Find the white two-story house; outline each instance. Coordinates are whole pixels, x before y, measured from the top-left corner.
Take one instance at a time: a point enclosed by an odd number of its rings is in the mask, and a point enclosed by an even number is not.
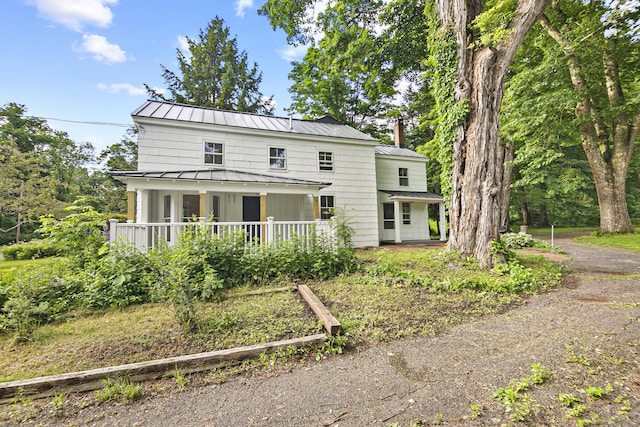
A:
[[[343,208],[351,219],[350,224],[355,230],[353,241],[354,247],[377,246],[383,241],[429,240],[427,204],[436,203],[441,206],[440,220],[444,231],[444,206],[442,197],[427,192],[425,165],[427,158],[400,146],[380,146],[376,139],[327,117],[313,121],[216,110],[194,106],[154,101],[148,101],[131,114],[138,129],[138,169],[134,171],[111,171],[112,175],[127,184],[129,223],[179,223],[195,217],[210,219],[219,222],[265,222],[268,218],[291,222],[330,219],[332,207]]]

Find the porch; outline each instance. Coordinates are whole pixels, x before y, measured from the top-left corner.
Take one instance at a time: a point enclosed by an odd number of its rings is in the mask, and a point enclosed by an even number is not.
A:
[[[223,238],[240,236],[245,242],[245,247],[251,249],[258,249],[264,245],[276,245],[296,237],[305,245],[317,244],[337,249],[337,236],[332,220],[297,221],[277,221],[272,217],[267,217],[266,221],[221,222],[207,221],[202,217],[198,221],[184,222],[172,222],[140,223],[128,222],[122,223],[115,219],[109,220],[108,238],[110,242],[127,242],[140,251],[144,252],[160,244],[173,245],[177,242],[181,233],[200,227],[211,237]]]

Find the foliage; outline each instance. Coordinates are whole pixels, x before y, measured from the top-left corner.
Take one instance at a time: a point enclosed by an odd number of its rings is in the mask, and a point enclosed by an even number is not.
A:
[[[535,413],[538,406],[532,398],[527,394],[522,392],[529,390],[532,384],[542,385],[549,376],[549,372],[545,368],[538,364],[532,365],[532,373],[530,377],[521,378],[520,380],[512,380],[509,386],[503,388],[499,388],[493,393],[492,397],[505,405],[505,411],[512,421],[525,421],[527,417]]]
[[[187,38],[189,53],[185,53],[178,48],[177,56],[181,77],[162,65],[163,77],[170,93],[170,97],[166,98],[157,91],[145,85],[151,97],[182,103],[227,110],[271,114],[273,109],[271,100],[264,97],[259,88],[263,76],[256,63],[250,64],[246,52],[238,50],[236,37],[231,38],[229,30],[222,19],[216,16],[205,29],[200,31],[197,39]]]
[[[551,245],[547,244],[546,242],[535,239],[530,234],[522,233],[505,233],[500,236],[501,243],[502,241],[507,249],[519,249],[527,247],[546,248],[551,248]]]
[[[41,225],[37,231],[45,237],[45,241],[55,246],[80,267],[83,267],[86,263],[99,257],[101,250],[106,243],[106,233],[107,217],[97,212],[91,207],[74,205],[65,209],[71,214],[60,220],[51,215],[41,218]]]
[[[22,260],[37,259],[55,256],[60,253],[60,249],[57,247],[43,240],[31,240],[30,242],[10,245],[0,248],[0,252],[5,260]]]
[[[14,103],[8,103],[0,109],[0,162],[4,165],[0,170],[0,225],[1,229],[0,244],[30,238],[33,230],[28,224],[37,220],[40,215],[60,213],[63,207],[77,197],[82,191],[80,183],[88,177],[89,173],[85,165],[93,159],[93,147],[88,143],[74,143],[65,132],[53,131],[44,119],[26,116],[26,106]],[[11,233],[15,236],[12,240]]]
[[[125,403],[138,399],[141,395],[140,386],[131,382],[131,380],[127,378],[122,378],[114,379],[108,378],[103,381],[104,385],[103,389],[96,391],[96,398],[99,403],[104,403],[116,400],[121,400]]]

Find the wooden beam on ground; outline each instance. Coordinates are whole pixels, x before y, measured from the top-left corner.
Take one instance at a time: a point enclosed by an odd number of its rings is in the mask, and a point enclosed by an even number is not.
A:
[[[171,375],[178,369],[181,374],[185,374],[209,370],[228,365],[232,362],[258,356],[264,352],[272,352],[279,349],[285,349],[290,346],[302,347],[308,345],[323,345],[326,338],[324,333],[304,337],[230,349],[129,364],[37,378],[0,383],[0,403],[6,403],[12,398],[20,394],[34,398],[41,398],[51,396],[63,392],[74,392],[96,390],[104,386],[103,381],[108,378],[127,378],[134,382],[160,378]]]
[[[298,291],[316,315],[323,323],[325,328],[331,335],[335,335],[339,332],[341,325],[337,319],[333,316],[325,306],[310,289],[307,285],[298,285]]]
[[[291,292],[296,290],[297,286],[289,286],[287,287],[283,287],[267,289],[261,289],[243,292],[239,292],[229,293],[225,295],[225,298],[232,298],[245,296],[260,295],[270,293],[280,292],[284,292],[288,291]]]

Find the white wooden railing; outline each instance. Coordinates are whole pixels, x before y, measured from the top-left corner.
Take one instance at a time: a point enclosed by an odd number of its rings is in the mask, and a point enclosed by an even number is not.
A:
[[[159,244],[174,245],[178,240],[179,234],[195,227],[202,227],[209,233],[219,237],[243,235],[246,247],[253,248],[258,248],[264,245],[275,245],[295,237],[299,239],[306,244],[312,243],[312,239],[321,244],[330,246],[335,249],[337,240],[334,227],[330,220],[300,221],[275,221],[273,217],[268,217],[266,222],[208,222],[203,220],[191,222],[165,223],[136,223],[130,222],[122,223],[115,219],[109,220],[109,227],[108,238],[110,242],[123,241],[128,242],[142,252]]]

